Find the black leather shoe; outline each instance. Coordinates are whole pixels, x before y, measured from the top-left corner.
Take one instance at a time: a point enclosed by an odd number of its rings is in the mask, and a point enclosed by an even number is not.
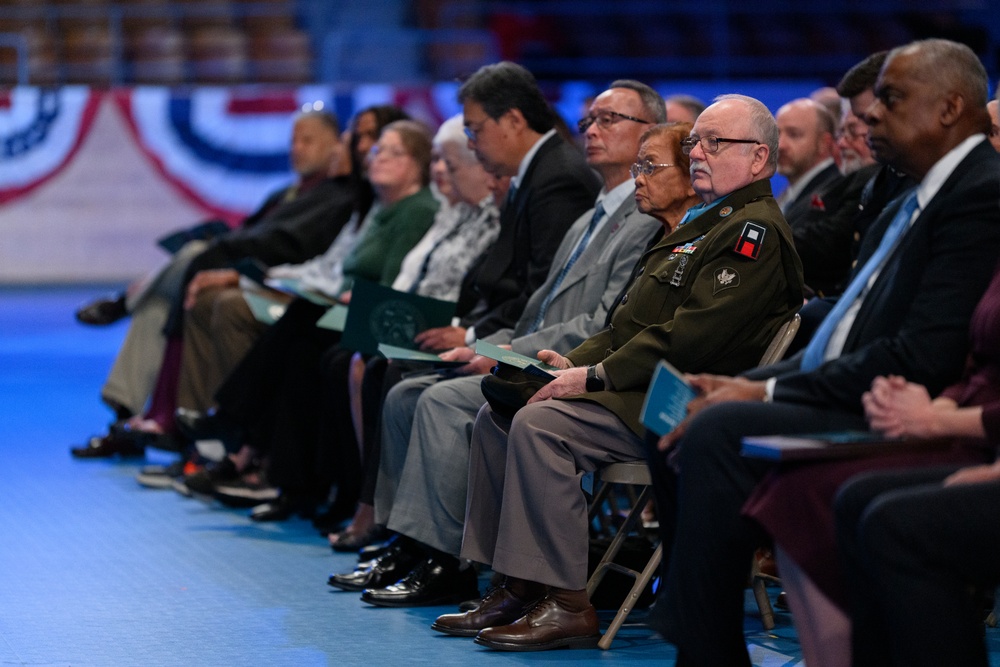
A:
[[[358,561],[364,561],[373,560],[390,551],[398,542],[401,538],[398,534],[394,533],[383,541],[376,542],[362,548],[358,552]]]
[[[218,413],[208,414],[184,408],[178,408],[175,413],[175,423],[182,434],[191,440],[221,440],[228,451],[235,451],[242,442],[242,433],[239,427]]]
[[[372,526],[371,529],[361,533],[356,533],[345,531],[341,533],[336,542],[330,542],[330,548],[339,553],[347,553],[353,551],[358,551],[366,547],[373,542],[379,542],[385,539],[389,535],[384,526]],[[370,558],[364,558],[363,560],[373,560]]]
[[[120,437],[113,431],[104,436],[93,437],[89,440],[88,444],[82,447],[75,447],[70,450],[73,457],[83,459],[111,458],[117,456],[124,458],[137,457],[142,457],[145,453],[144,447],[129,440]]]
[[[364,591],[361,598],[362,602],[383,607],[410,607],[452,604],[478,595],[477,578],[475,570],[470,566],[460,571],[457,559],[451,559],[445,563],[432,557],[416,566],[405,578],[391,585],[381,588],[371,588]]]
[[[251,520],[258,522],[284,521],[296,514],[309,515],[311,507],[310,503],[282,494],[275,500],[255,506],[250,513]]]
[[[125,292],[109,297],[104,297],[93,301],[80,307],[75,314],[77,320],[81,323],[96,326],[102,326],[111,324],[127,316]]]
[[[328,580],[329,585],[342,590],[359,592],[369,588],[383,588],[402,579],[407,574],[422,560],[422,556],[413,553],[400,546],[375,561],[371,568],[357,569],[351,573],[331,575]]]

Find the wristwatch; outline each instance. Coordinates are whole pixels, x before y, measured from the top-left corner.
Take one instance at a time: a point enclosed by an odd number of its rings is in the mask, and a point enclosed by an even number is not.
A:
[[[595,365],[587,366],[587,374],[585,384],[586,392],[592,392],[603,391],[605,388],[605,381],[597,375]]]

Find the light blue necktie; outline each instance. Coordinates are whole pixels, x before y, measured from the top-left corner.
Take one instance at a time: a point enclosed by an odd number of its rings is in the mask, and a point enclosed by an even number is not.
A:
[[[597,223],[604,214],[603,203],[597,202],[590,224],[553,283],[541,305],[534,321],[526,333],[533,333],[541,327],[546,312],[565,277],[582,254],[586,248]]]
[[[902,235],[908,228],[913,212],[919,207],[915,189],[903,203],[884,234],[879,246],[853,279],[832,310],[828,313],[805,349],[800,369],[807,372],[819,367],[823,362],[827,346],[838,324],[855,301],[862,293],[874,273],[883,263]]]

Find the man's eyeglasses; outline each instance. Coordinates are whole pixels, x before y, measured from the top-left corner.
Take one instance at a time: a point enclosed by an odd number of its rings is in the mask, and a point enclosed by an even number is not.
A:
[[[464,132],[468,139],[473,142],[476,142],[478,133],[479,134],[487,122],[493,118],[488,117],[483,120],[476,123],[468,123],[464,128]]]
[[[630,169],[630,173],[633,179],[637,179],[640,175],[651,176],[657,169],[677,166],[677,165],[665,163],[654,164],[647,160],[642,162],[631,165]]]
[[[865,123],[851,122],[843,125],[840,129],[837,134],[838,137],[849,137],[853,139],[861,139],[867,137],[868,133],[868,127]]]
[[[612,111],[601,111],[595,114],[586,116],[578,121],[577,125],[579,133],[583,134],[590,126],[596,122],[599,128],[605,130],[622,120],[628,120],[643,124],[651,124],[650,121],[645,120]]]
[[[756,140],[746,139],[738,139],[710,136],[700,137],[696,135],[690,135],[688,138],[682,139],[680,143],[682,152],[686,155],[690,154],[696,144],[700,143],[705,154],[713,154],[719,151],[721,143],[732,143],[759,144],[763,143]]]

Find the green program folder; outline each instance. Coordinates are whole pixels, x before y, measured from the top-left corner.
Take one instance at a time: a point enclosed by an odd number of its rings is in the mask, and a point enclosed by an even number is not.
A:
[[[417,334],[427,329],[450,325],[455,309],[455,303],[397,291],[369,281],[359,279],[354,282],[349,310],[341,342],[342,347],[368,354],[375,354],[380,343],[412,349],[416,347],[414,339]]]

